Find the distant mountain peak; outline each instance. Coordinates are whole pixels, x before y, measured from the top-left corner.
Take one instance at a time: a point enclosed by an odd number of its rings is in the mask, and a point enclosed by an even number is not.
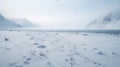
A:
[[[4,29],[5,27],[5,29],[12,28],[17,28],[22,27],[20,25],[6,18],[2,15],[0,13],[0,29]]]
[[[114,20],[120,20],[120,10],[115,10],[113,11],[107,15],[102,19],[105,21],[109,21],[107,22]]]
[[[96,19],[92,22],[88,24],[85,28],[90,29],[120,29],[120,9],[116,9],[118,10],[114,10],[109,13],[101,19],[100,18]]]
[[[4,18],[0,13],[0,19],[4,19]]]

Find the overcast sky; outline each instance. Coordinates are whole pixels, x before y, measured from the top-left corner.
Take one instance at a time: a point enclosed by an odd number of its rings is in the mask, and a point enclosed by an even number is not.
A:
[[[112,10],[119,8],[120,4],[120,0],[0,0],[0,14],[1,14],[8,18],[26,18],[33,22],[41,25],[42,27],[47,28],[73,28],[71,29],[79,28],[77,29],[82,28],[96,18],[104,15]]]

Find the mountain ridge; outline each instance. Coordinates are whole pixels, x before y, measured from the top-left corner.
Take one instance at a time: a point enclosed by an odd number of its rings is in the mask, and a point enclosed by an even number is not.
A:
[[[15,19],[8,19],[2,15],[0,13],[0,29],[4,29],[5,27],[5,29],[12,28],[33,28],[38,26],[32,23],[32,22],[25,18],[17,19],[19,18]]]
[[[99,19],[96,19],[87,25],[86,24],[85,29],[120,29],[120,9],[116,9],[118,10],[114,10],[107,14],[106,16],[102,17],[102,19],[98,18]]]
[[[18,18],[20,19],[16,18],[18,19],[14,19],[12,20],[23,27],[27,28],[30,27],[36,27],[36,25],[32,23],[32,22],[25,18]]]
[[[13,21],[6,18],[2,15],[0,13],[0,28],[17,28],[22,27],[20,25],[14,22]]]

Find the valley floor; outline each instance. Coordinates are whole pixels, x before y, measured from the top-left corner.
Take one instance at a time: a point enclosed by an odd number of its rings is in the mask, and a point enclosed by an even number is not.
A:
[[[73,32],[38,32],[17,31],[0,31],[0,67],[120,67],[120,34],[111,34],[95,33],[91,33]]]

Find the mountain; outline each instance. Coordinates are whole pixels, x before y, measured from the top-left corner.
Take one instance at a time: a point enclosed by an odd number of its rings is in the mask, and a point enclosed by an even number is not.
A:
[[[33,23],[31,22],[25,18],[20,18],[22,19],[13,19],[13,21],[25,28],[33,27],[37,27],[36,26],[35,24],[31,24]]]
[[[112,11],[105,16],[101,18],[96,19],[92,22],[88,24],[85,28],[88,29],[120,29],[120,9],[118,10],[116,10]]]
[[[0,28],[18,28],[22,26],[12,21],[7,19],[1,15],[0,16]]]

